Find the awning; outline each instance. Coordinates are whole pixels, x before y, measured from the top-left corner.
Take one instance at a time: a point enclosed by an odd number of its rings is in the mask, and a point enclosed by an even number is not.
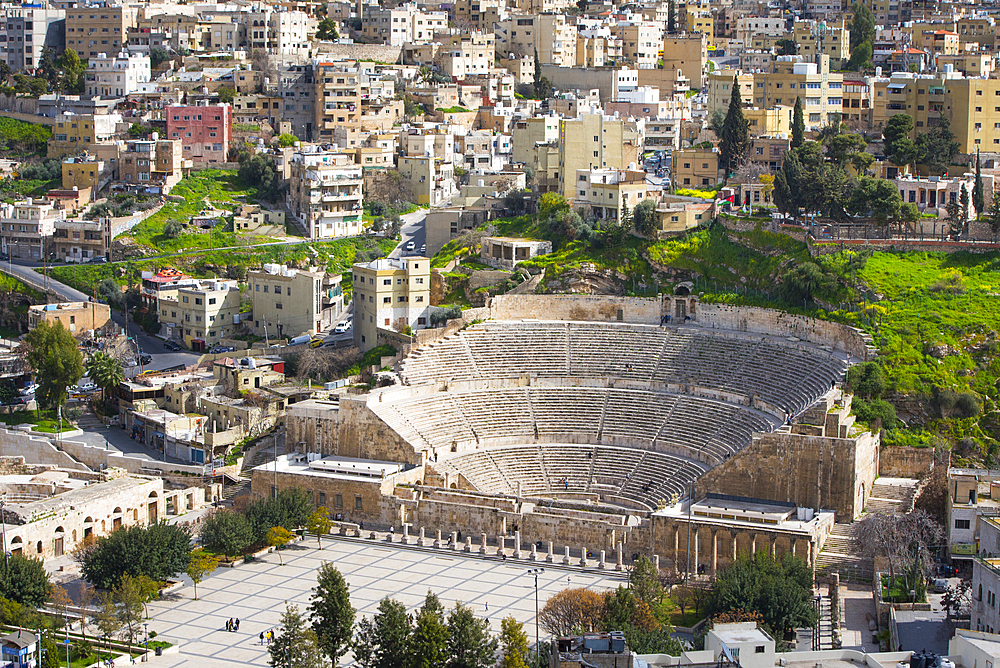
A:
[[[890,83],[889,85],[888,83],[888,88],[905,88],[907,84],[903,83]]]

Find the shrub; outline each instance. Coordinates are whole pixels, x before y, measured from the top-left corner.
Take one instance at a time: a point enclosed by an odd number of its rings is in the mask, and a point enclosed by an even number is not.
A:
[[[874,423],[876,419],[881,419],[884,427],[893,427],[897,420],[894,406],[887,401],[883,399],[866,400],[855,396],[852,405],[853,411],[859,421],[869,424]]]

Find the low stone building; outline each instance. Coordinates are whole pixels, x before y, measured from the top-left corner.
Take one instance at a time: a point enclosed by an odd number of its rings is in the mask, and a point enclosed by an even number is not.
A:
[[[29,330],[35,329],[41,322],[48,322],[51,326],[60,321],[72,334],[103,329],[111,321],[110,306],[95,302],[65,302],[56,304],[40,304],[29,307],[28,314],[28,326]]]
[[[552,249],[551,242],[547,241],[523,238],[501,237],[486,237],[482,239],[480,250],[480,261],[500,269],[511,270],[520,262],[534,257],[551,253]]]

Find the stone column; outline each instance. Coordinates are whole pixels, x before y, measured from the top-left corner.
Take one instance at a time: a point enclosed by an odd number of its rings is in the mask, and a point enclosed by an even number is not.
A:
[[[581,550],[580,566],[584,567],[588,567],[587,548],[583,547]]]
[[[521,547],[521,536],[519,530],[515,532],[514,541],[514,550],[512,556],[514,559],[518,559],[522,558]]]
[[[738,531],[731,531],[730,533],[732,544],[731,557],[733,564],[737,559],[737,543]]]
[[[675,574],[680,573],[679,562],[680,561],[679,554],[679,543],[680,527],[676,523],[674,526],[673,549],[673,569]]]
[[[554,563],[553,541],[548,541],[548,548],[547,555],[545,559],[547,563]]]
[[[619,542],[616,549],[616,562],[615,571],[624,571],[623,558],[623,545]]]
[[[655,554],[653,556],[653,563],[657,573],[659,573],[660,565],[660,560],[659,555]]]
[[[757,540],[757,533],[750,533],[751,543],[751,557],[755,556],[757,549],[756,538]]]
[[[481,537],[481,546],[479,552],[482,556],[486,556],[487,552],[487,534],[482,532]]]
[[[600,550],[600,558],[598,567],[601,569],[605,569],[607,567],[606,560],[606,554],[605,550]]]
[[[834,629],[838,629],[841,625],[841,601],[839,587],[840,582],[839,573],[833,572],[828,576],[829,586],[829,591],[831,619],[831,624]]]
[[[471,553],[473,548],[472,547],[471,536],[466,536],[466,539],[464,547],[464,552],[469,553]]]
[[[718,537],[716,529],[712,529],[711,532],[712,547],[711,552],[711,575],[713,576],[717,573],[718,559]]]
[[[433,548],[440,548],[442,544],[442,533],[439,528],[436,532],[436,538],[433,543]]]
[[[770,555],[774,558],[776,558],[776,548],[777,534],[769,534],[770,548]]]
[[[570,550],[569,546],[565,546],[565,552],[563,560],[563,564],[566,565],[571,565]]]
[[[460,549],[457,542],[458,540],[457,535],[457,531],[453,531],[451,534],[451,547],[452,551]]]
[[[498,534],[497,539],[498,544],[497,545],[496,556],[501,556],[505,554],[505,536]]]
[[[688,547],[693,550],[692,566],[694,575],[698,575],[699,555],[699,540],[698,536],[700,527],[694,527],[692,534],[692,545]]]
[[[402,530],[401,544],[406,545],[410,543],[409,529],[410,525],[407,523],[402,524]],[[418,545],[422,545],[422,543],[418,541]],[[421,527],[421,532],[423,532],[423,527]]]
[[[530,561],[534,562],[538,560],[537,547],[536,543],[532,543],[531,547],[531,551],[529,557],[528,557]]]

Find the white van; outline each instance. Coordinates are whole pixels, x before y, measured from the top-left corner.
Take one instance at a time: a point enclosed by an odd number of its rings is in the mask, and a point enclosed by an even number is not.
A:
[[[289,346],[294,346],[307,344],[311,341],[312,337],[308,334],[304,334],[293,338],[289,341]]]

